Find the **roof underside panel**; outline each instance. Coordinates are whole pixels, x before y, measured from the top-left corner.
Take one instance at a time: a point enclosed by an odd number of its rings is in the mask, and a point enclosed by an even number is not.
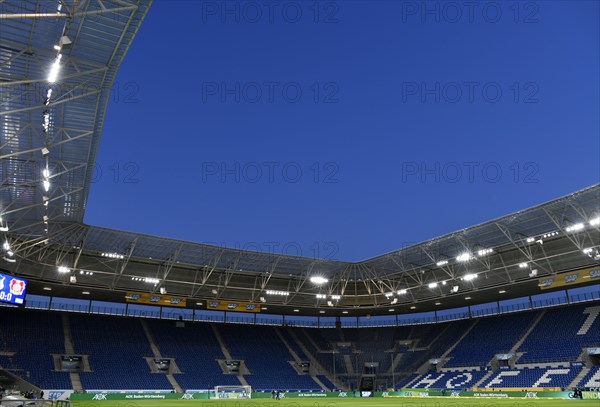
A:
[[[2,1],[0,8],[0,155],[2,161],[0,172],[3,182],[0,197],[1,213],[14,231],[31,236],[44,235],[45,227],[42,220],[45,215],[56,222],[82,222],[110,91],[117,71],[150,5],[151,0],[57,0],[21,1]],[[60,53],[59,71],[56,82],[49,82],[49,74]],[[42,183],[42,171],[47,166],[50,173],[50,190],[46,192]],[[59,50],[55,49],[63,36],[69,38]],[[43,204],[44,194],[50,198],[47,208]],[[41,152],[46,147],[50,153],[46,156]],[[45,116],[49,126],[44,127]]]

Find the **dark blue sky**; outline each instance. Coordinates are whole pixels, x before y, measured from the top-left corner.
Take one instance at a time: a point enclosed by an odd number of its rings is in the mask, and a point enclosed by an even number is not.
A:
[[[370,257],[535,205],[600,181],[599,2],[593,1],[482,2],[470,8],[462,2],[428,2],[426,11],[420,1],[261,2],[155,1],[120,70],[109,107],[86,215],[86,223],[176,238],[251,249],[354,260]]]

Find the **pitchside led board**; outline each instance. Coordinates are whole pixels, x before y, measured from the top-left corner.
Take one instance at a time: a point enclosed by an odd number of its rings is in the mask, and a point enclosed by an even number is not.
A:
[[[27,280],[18,278],[0,273],[0,301],[18,305],[23,305],[24,303],[26,288],[27,284]]]

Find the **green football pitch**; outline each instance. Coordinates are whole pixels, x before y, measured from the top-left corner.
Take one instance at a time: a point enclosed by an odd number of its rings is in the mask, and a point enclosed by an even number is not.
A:
[[[185,400],[180,401],[166,400],[151,400],[111,401],[72,401],[73,407],[222,407],[342,407],[433,407],[534,407],[539,406],[550,407],[569,406],[576,407],[576,405],[600,407],[600,400],[565,400],[539,399],[535,400],[513,399],[480,399],[474,398],[452,399],[448,397],[440,398],[404,398],[375,398],[353,399],[323,399],[317,400],[313,399],[275,400],[266,399],[248,400],[229,400],[199,401]]]

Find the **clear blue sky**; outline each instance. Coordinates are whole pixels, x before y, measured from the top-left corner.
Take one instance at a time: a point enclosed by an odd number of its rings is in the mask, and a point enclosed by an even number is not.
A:
[[[360,260],[535,205],[600,181],[599,1],[481,2],[469,9],[460,2],[428,2],[424,11],[421,2],[363,1],[317,2],[235,2],[156,0],[121,67],[108,110],[86,217],[86,223],[182,239],[244,248],[352,260]]]

